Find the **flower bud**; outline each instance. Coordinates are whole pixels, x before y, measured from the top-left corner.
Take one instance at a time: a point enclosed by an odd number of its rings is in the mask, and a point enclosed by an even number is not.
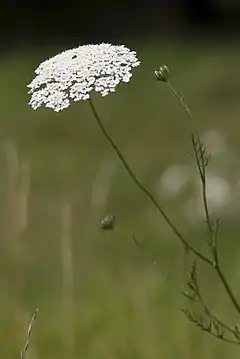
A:
[[[161,65],[163,66],[160,66],[159,70],[155,70],[154,73],[157,78],[158,81],[167,82],[169,81],[169,70],[167,66],[165,65]]]
[[[99,227],[104,230],[112,230],[114,229],[115,221],[115,216],[113,215],[108,215],[106,216],[102,219],[101,219],[99,223]]]

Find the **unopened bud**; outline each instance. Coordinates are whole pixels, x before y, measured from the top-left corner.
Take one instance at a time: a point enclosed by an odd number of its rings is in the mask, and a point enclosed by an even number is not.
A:
[[[100,228],[104,230],[112,230],[114,229],[115,221],[115,216],[113,215],[109,215],[105,216],[101,221],[100,219],[99,226]]]
[[[169,70],[167,66],[165,65],[161,65],[163,66],[160,66],[159,70],[155,70],[154,73],[157,78],[158,81],[167,82],[169,81]]]

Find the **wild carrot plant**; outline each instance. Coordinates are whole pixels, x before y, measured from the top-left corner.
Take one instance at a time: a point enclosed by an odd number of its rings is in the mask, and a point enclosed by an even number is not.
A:
[[[238,314],[240,314],[240,303],[236,297],[230,284],[223,271],[219,255],[219,248],[218,244],[220,220],[213,217],[209,209],[207,191],[207,171],[210,159],[210,155],[200,137],[194,129],[194,118],[188,106],[182,96],[177,92],[172,84],[168,67],[163,64],[159,69],[154,71],[153,81],[157,81],[167,86],[185,111],[192,130],[190,134],[192,150],[202,189],[202,203],[204,210],[207,228],[207,243],[209,250],[209,255],[204,254],[191,244],[173,222],[161,204],[139,178],[108,131],[92,99],[92,91],[98,92],[103,96],[113,93],[121,82],[129,82],[132,75],[132,69],[141,65],[135,52],[122,45],[118,46],[103,43],[98,45],[86,45],[63,52],[41,63],[35,71],[36,76],[28,86],[31,97],[29,103],[36,111],[41,105],[58,112],[70,106],[72,102],[85,101],[89,103],[89,108],[102,134],[118,157],[133,182],[144,194],[163,218],[187,252],[194,255],[195,259],[189,271],[188,290],[183,293],[188,299],[196,305],[197,311],[183,310],[189,319],[204,331],[215,337],[230,343],[240,344],[240,329],[237,324],[226,324],[211,311],[206,304],[198,282],[197,262],[202,261],[212,270],[216,273],[225,290],[227,296]],[[114,230],[115,216],[108,215],[100,223],[100,227],[104,230]],[[138,240],[133,236],[134,243],[139,244]]]

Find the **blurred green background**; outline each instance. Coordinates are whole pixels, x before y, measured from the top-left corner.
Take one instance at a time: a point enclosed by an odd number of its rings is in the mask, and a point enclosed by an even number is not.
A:
[[[34,327],[27,358],[87,358],[91,359],[136,358],[238,358],[239,348],[210,337],[188,321],[180,309],[191,306],[180,293],[186,286],[187,268],[193,258],[187,258],[181,245],[148,200],[134,185],[113,151],[100,133],[87,102],[77,103],[59,114],[45,108],[34,112],[28,105],[27,84],[31,81],[34,70],[42,60],[64,49],[46,47],[7,54],[0,61],[0,93],[1,97],[0,116],[0,221],[1,225],[0,256],[0,357],[5,359],[17,357],[26,337],[29,319],[36,307],[40,309]],[[239,116],[240,110],[239,49],[235,44],[189,43],[154,40],[150,42],[127,40],[126,45],[136,50],[142,63],[134,72],[131,83],[120,85],[117,92],[104,98],[93,96],[94,102],[108,130],[141,180],[157,197],[180,230],[193,245],[207,253],[205,219],[191,222],[185,214],[184,205],[193,195],[189,188],[180,195],[170,199],[157,191],[157,184],[166,169],[175,164],[187,165],[195,171],[190,144],[191,123],[167,86],[154,78],[153,71],[164,62],[170,67],[172,84],[183,94],[195,117],[194,127],[200,134],[210,130],[219,131],[226,137],[232,157],[218,157],[218,168],[222,169],[225,179],[235,183],[239,173]],[[220,251],[223,268],[236,293],[240,298],[239,279],[239,193],[232,186],[232,199],[221,211]],[[238,319],[218,279],[211,269],[199,262],[199,280],[207,302],[214,313],[231,324],[235,324]],[[114,214],[116,218],[116,231],[100,231],[97,222],[107,214]],[[141,250],[131,240],[133,234],[144,244]]]

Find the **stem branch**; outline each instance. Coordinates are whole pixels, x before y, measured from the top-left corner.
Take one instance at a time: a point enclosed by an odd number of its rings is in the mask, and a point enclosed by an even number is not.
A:
[[[138,179],[125,159],[123,155],[119,149],[106,130],[99,116],[91,99],[88,100],[94,116],[101,131],[107,140],[118,156],[123,165],[134,182],[138,187],[148,198],[162,216],[175,234],[185,247],[197,256],[210,265],[214,264],[206,257],[199,252],[186,241],[182,235],[175,226],[162,208],[153,196],[149,191]]]
[[[217,225],[215,229],[213,228],[209,210],[207,197],[206,178],[206,167],[208,160],[205,163],[205,150],[198,138],[196,143],[195,139],[194,134],[192,134],[192,141],[194,153],[201,180],[202,186],[202,193],[204,208],[208,229],[208,233],[209,237],[208,242],[214,257],[213,261],[206,262],[214,268],[218,276],[224,287],[229,298],[237,312],[240,313],[240,305],[235,296],[220,266],[218,258],[218,250],[216,241],[218,234],[218,226],[219,224],[217,220]],[[173,93],[180,103],[188,115],[191,120],[193,120],[193,117],[186,103],[183,98],[168,81],[168,85]],[[200,157],[198,153],[197,143],[199,145]]]

